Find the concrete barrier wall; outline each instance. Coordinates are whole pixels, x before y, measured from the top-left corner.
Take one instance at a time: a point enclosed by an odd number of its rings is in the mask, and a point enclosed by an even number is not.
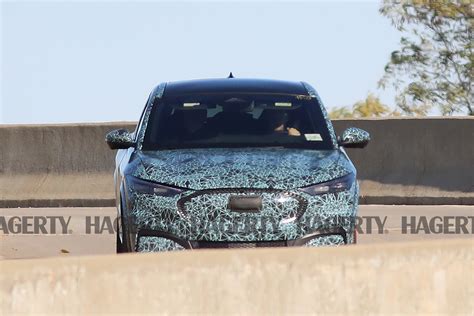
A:
[[[461,117],[457,118],[413,118],[349,120],[337,120],[333,123],[339,136],[344,129],[350,126],[358,127],[366,130],[371,134],[372,140],[365,149],[347,149],[348,153],[358,170],[358,175],[361,182],[361,202],[368,204],[474,204],[474,117]]]
[[[33,314],[52,313],[71,314],[115,313],[206,314],[276,315],[283,314],[419,314],[472,315],[474,308],[473,241],[469,240],[416,243],[388,244],[369,246],[311,249],[307,248],[289,249],[219,250],[154,254],[88,257],[78,257],[13,261],[0,261],[0,314],[28,313]]]
[[[339,135],[348,126],[362,127],[371,133],[372,141],[365,149],[348,149],[348,153],[358,170],[361,183],[361,203],[392,204],[474,204],[474,173],[473,169],[474,151],[474,118],[452,118],[337,120],[333,122]],[[0,207],[39,206],[113,206],[113,174],[114,153],[105,145],[104,136],[107,131],[121,127],[133,130],[136,125],[132,122],[115,123],[47,125],[0,125]]]
[[[115,153],[109,149],[105,142],[105,135],[108,131],[119,128],[127,128],[134,131],[136,122],[115,122],[110,123],[71,124],[49,125],[0,125],[0,158],[0,170],[8,174],[53,173],[57,174],[78,173],[108,173],[113,172],[113,161]]]
[[[127,128],[134,131],[136,122],[116,122],[112,123],[76,124],[46,125],[4,125],[0,127],[0,207],[31,207],[68,206],[114,206],[114,195],[113,176],[115,152],[109,149],[105,142],[105,135],[108,131],[119,128]]]

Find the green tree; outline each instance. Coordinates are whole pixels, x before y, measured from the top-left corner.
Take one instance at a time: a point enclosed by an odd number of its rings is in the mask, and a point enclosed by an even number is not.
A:
[[[348,107],[342,106],[340,107],[335,107],[331,110],[329,112],[329,116],[331,119],[344,118],[351,118],[353,117],[353,113]]]
[[[365,100],[356,102],[353,106],[353,112],[355,117],[379,117],[389,115],[390,111],[389,107],[382,103],[379,98],[374,96],[374,95],[369,93]]]
[[[329,113],[330,119],[341,118],[358,118],[375,117],[394,116],[398,116],[401,114],[392,110],[386,105],[381,102],[379,98],[375,96],[371,93],[369,93],[365,100],[358,101],[351,107],[353,108],[343,106],[333,108]]]
[[[380,8],[380,13],[390,19],[393,25],[404,34],[400,41],[400,48],[392,53],[390,59],[385,68],[385,73],[378,85],[383,88],[392,83],[397,91],[396,104],[403,112],[410,115],[425,115],[432,107],[438,107],[443,115],[449,115],[457,113],[466,113],[474,116],[474,108],[472,94],[473,65],[474,61],[473,48],[474,5],[472,0],[420,0],[416,1],[384,0]]]

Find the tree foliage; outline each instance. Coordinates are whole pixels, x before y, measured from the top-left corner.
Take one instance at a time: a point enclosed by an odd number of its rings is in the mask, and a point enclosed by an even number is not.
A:
[[[474,5],[472,0],[454,0],[450,1],[432,0],[416,1],[384,0],[380,9],[380,13],[390,19],[393,25],[404,34],[400,41],[400,48],[392,53],[389,61],[385,68],[385,73],[379,84],[382,88],[389,84],[393,84],[397,91],[396,103],[405,114],[425,115],[432,107],[438,107],[443,115],[449,115],[457,113],[466,113],[474,116],[474,109],[472,93],[473,65],[474,61],[473,48]]]
[[[369,93],[365,100],[356,102],[353,106],[353,112],[355,117],[379,117],[387,115],[390,113],[389,107],[382,103],[379,98]]]
[[[341,118],[358,118],[375,117],[392,116],[396,116],[401,115],[397,112],[392,111],[389,107],[381,102],[379,98],[370,93],[369,93],[365,100],[359,101],[354,104],[352,108],[343,106],[333,108],[329,113],[330,119]]]
[[[331,119],[342,118],[351,118],[354,116],[352,111],[347,107],[343,106],[339,107],[336,107],[332,108],[329,112],[329,116]]]

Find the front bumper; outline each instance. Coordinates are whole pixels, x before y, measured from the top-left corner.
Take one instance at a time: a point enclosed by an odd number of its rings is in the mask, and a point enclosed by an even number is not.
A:
[[[331,193],[312,196],[297,190],[282,191],[280,190],[230,189],[187,192],[169,197],[133,192],[129,192],[129,219],[130,231],[136,232],[136,251],[156,251],[206,248],[244,248],[286,246],[318,246],[332,244],[340,245],[353,243],[353,235],[358,203],[358,187],[356,181],[349,190],[336,193]],[[236,212],[228,209],[227,205],[230,195],[252,195],[257,194],[262,197],[263,207],[259,212]]]
[[[306,247],[337,246],[347,244],[347,232],[341,227],[335,227],[329,229],[317,231],[309,235],[299,239],[291,240],[267,241],[242,242],[236,241],[232,242],[220,241],[189,241],[178,238],[168,233],[150,230],[140,230],[137,237],[137,246],[135,250],[139,252],[154,252],[199,249],[246,248],[275,247]]]

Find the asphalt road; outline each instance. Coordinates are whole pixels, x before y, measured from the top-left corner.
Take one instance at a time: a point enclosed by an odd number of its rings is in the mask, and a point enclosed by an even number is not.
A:
[[[113,230],[114,208],[18,208],[14,209],[0,209],[0,258],[5,259],[79,255],[110,254],[115,252],[115,235]],[[358,244],[410,241],[429,239],[469,238],[474,241],[473,228],[474,206],[415,206],[361,205],[359,213],[360,221],[358,239]]]

